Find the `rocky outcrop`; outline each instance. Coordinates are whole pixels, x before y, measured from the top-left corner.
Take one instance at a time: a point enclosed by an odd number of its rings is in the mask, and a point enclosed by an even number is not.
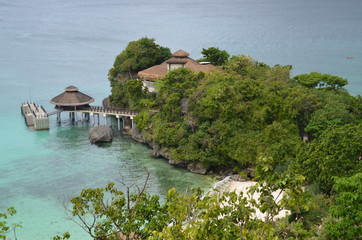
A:
[[[153,142],[152,142],[148,144],[152,149],[152,155],[156,157],[162,157],[168,160],[168,163],[175,166],[185,168],[187,167],[187,163],[183,161],[178,161],[172,158],[169,152],[164,148],[162,148],[157,144]]]
[[[143,134],[139,132],[140,131],[136,128],[138,127],[135,127],[132,132],[132,138],[137,141],[141,143],[147,143],[147,142]]]
[[[197,163],[193,162],[195,163],[191,163],[187,165],[187,169],[193,173],[202,174],[206,174],[208,170],[208,166],[204,165],[206,164],[201,163]]]
[[[178,167],[187,168],[188,163],[183,161],[180,161],[173,159],[167,149],[164,148],[159,146],[158,144],[153,141],[147,141],[144,135],[142,133],[138,132],[140,131],[136,128],[135,127],[132,133],[132,138],[137,141],[141,143],[143,143],[149,145],[152,150],[152,155],[156,157],[162,157],[169,161],[167,162],[170,164]]]
[[[100,143],[111,142],[113,139],[113,132],[111,127],[109,126],[104,125],[100,126],[92,127],[89,131],[89,137],[90,141],[92,144],[96,143]]]

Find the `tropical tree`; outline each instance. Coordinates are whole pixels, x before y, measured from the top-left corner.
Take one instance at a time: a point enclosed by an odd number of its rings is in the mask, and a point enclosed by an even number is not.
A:
[[[231,58],[224,67],[225,70],[237,72],[238,74],[245,75],[250,71],[257,66],[257,62],[252,58],[250,56],[244,55],[239,55],[235,56],[232,56]]]
[[[317,91],[320,101],[319,108],[313,112],[307,125],[305,129],[306,132],[314,137],[319,137],[328,127],[335,126],[339,126],[351,123],[355,124],[361,121],[362,117],[362,103],[358,97],[351,96],[347,92],[341,91]]]
[[[116,188],[114,183],[109,183],[105,188],[83,189],[79,196],[72,198],[70,201],[72,205],[70,208],[65,207],[75,222],[83,228],[93,239],[98,240],[141,239],[145,239],[154,231],[161,230],[167,222],[167,212],[165,208],[159,201],[159,196],[155,195],[150,195],[145,192],[148,182],[149,172],[143,186],[138,186],[135,182],[128,185],[121,181],[126,191],[124,192]]]
[[[324,74],[316,72],[312,72],[308,74],[301,74],[294,77],[293,79],[298,83],[309,88],[314,88],[318,86],[320,88],[327,88],[338,89],[348,84],[348,83],[347,79],[329,74]]]
[[[147,68],[161,63],[172,56],[169,48],[163,47],[155,43],[155,39],[145,37],[135,41],[130,42],[127,46],[116,58],[112,68],[110,69],[108,75],[112,87],[118,80],[130,79],[135,78],[135,74],[139,71]]]
[[[348,177],[354,174],[362,171],[362,163],[361,159],[362,153],[362,124],[347,124],[342,126],[332,126],[328,128],[320,135],[318,139],[313,140],[311,143],[306,145],[307,149],[302,151],[298,156],[294,165],[298,171],[307,177],[311,183],[318,183],[323,191],[330,194],[333,184],[333,177]]]
[[[230,55],[224,50],[220,50],[219,48],[213,47],[206,48],[208,49],[203,48],[202,51],[203,58],[198,60],[198,61],[202,61],[211,62],[211,64],[218,66],[223,65],[229,59]]]

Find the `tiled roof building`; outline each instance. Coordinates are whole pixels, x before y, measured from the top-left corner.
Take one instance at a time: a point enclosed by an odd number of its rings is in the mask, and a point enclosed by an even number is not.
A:
[[[138,72],[138,77],[142,79],[154,81],[154,80],[161,79],[170,71],[177,68],[184,67],[196,72],[206,72],[210,70],[216,66],[209,64],[202,64],[190,58],[189,57],[189,53],[182,50],[178,50],[172,54],[174,56],[169,59],[158,65],[153,66],[147,69]]]

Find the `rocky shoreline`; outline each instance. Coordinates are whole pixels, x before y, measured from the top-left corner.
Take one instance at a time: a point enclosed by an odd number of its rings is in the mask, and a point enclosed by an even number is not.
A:
[[[177,167],[184,168],[188,169],[190,172],[203,175],[208,174],[217,174],[222,179],[231,175],[233,178],[238,177],[238,173],[231,168],[213,169],[209,166],[200,162],[192,162],[192,163],[184,161],[180,161],[173,159],[167,149],[162,147],[153,141],[148,141],[142,133],[135,127],[132,132],[131,135],[134,140],[147,145],[152,149],[151,154],[156,157],[161,157],[167,160],[169,164]],[[247,179],[254,179],[254,169],[250,168],[246,168],[248,169],[243,170],[244,174]]]
[[[134,128],[132,134],[132,138],[137,141],[144,144],[148,145],[152,150],[151,152],[153,156],[157,157],[161,157],[167,160],[169,164],[174,165],[174,166],[188,169],[191,173],[201,174],[214,173],[209,171],[209,167],[204,165],[205,164],[195,162],[191,163],[183,161],[178,161],[174,159],[170,156],[169,152],[165,151],[165,149],[153,141],[147,141],[146,139],[141,132],[139,132],[137,128]],[[230,174],[225,174],[227,175],[231,175],[231,171]]]

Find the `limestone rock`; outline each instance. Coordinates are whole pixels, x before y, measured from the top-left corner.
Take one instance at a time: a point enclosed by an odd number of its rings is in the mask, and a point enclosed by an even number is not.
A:
[[[112,132],[112,128],[109,126],[104,125],[100,126],[92,127],[89,131],[89,137],[90,141],[92,144],[97,143],[111,142],[113,139]]]
[[[187,162],[183,161],[175,160],[170,157],[169,159],[168,157],[168,163],[171,165],[182,168],[187,168],[188,164]]]
[[[205,165],[201,163],[191,163],[187,165],[187,169],[193,173],[202,174],[206,174],[208,170],[208,167]]]
[[[145,138],[143,134],[140,132],[139,131],[137,128],[138,127],[135,127],[132,132],[132,138],[141,143],[147,143]]]

